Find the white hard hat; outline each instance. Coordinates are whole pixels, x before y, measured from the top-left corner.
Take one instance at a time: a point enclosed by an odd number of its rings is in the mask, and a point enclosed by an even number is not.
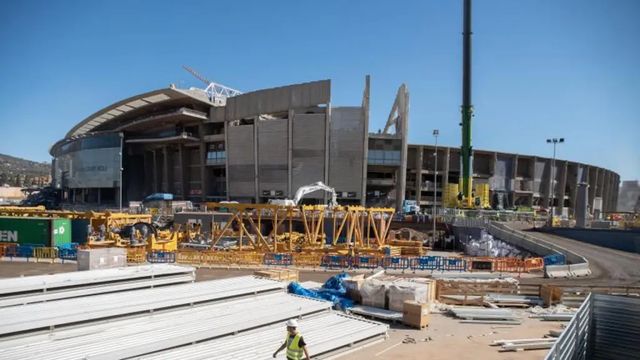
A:
[[[287,327],[292,327],[296,328],[298,327],[298,323],[296,319],[291,319],[287,321],[286,324]]]

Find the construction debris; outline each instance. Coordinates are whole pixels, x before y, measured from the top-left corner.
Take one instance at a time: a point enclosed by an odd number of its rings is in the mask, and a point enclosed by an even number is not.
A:
[[[501,346],[500,352],[507,351],[518,351],[529,350],[548,349],[552,347],[555,342],[556,338],[536,338],[532,339],[524,339],[502,340],[498,340],[494,341],[491,345],[496,346]]]

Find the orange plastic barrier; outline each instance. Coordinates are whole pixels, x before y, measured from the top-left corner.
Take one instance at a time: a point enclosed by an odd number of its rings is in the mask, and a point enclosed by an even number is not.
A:
[[[544,262],[543,258],[528,258],[524,260],[524,267],[526,272],[542,271],[544,268]]]
[[[127,262],[130,263],[142,263],[146,262],[146,250],[143,248],[128,248],[127,251]]]

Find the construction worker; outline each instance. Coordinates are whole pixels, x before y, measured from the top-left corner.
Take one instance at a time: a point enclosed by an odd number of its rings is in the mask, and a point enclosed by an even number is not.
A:
[[[286,356],[287,360],[299,360],[303,359],[303,352],[305,360],[309,360],[310,358],[306,345],[303,338],[297,330],[298,326],[297,320],[292,319],[287,321],[286,325],[287,327],[287,332],[286,337],[284,342],[273,355],[274,359],[280,351],[286,348]]]

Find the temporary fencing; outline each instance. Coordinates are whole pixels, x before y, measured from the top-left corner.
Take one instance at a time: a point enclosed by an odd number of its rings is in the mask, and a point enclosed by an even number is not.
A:
[[[419,256],[421,257],[412,258],[411,263],[410,261],[410,266],[412,270],[429,270],[433,271],[436,270],[440,270],[441,266],[441,256]]]
[[[147,253],[147,261],[150,263],[175,263],[176,261],[176,256],[175,252],[156,251],[152,251]]]
[[[319,267],[322,262],[323,254],[317,254],[311,253],[309,254],[297,253],[293,255],[293,263],[295,266],[306,267]]]
[[[146,250],[143,248],[128,248],[127,251],[127,262],[130,263],[142,263],[146,262]]]
[[[396,256],[387,256],[382,259],[382,267],[386,269],[399,270],[404,270],[409,269],[410,262],[409,259],[411,258]]]
[[[264,253],[263,265],[268,265],[289,266],[293,264],[293,258],[291,253]]]
[[[349,257],[342,255],[325,255],[322,259],[321,266],[328,268],[337,268],[342,269],[351,267],[351,262]]]
[[[379,267],[380,265],[380,258],[376,256],[372,255],[365,255],[361,256],[356,256],[353,260],[352,266],[355,268],[364,269],[374,269]]]
[[[45,259],[51,262],[58,258],[58,248],[52,247],[34,247],[32,250],[33,256],[36,260],[37,263],[41,260],[45,260]]]
[[[442,260],[442,266],[441,270],[446,271],[458,271],[462,272],[466,271],[467,267],[467,263],[465,259],[461,258],[447,258],[443,257]]]

